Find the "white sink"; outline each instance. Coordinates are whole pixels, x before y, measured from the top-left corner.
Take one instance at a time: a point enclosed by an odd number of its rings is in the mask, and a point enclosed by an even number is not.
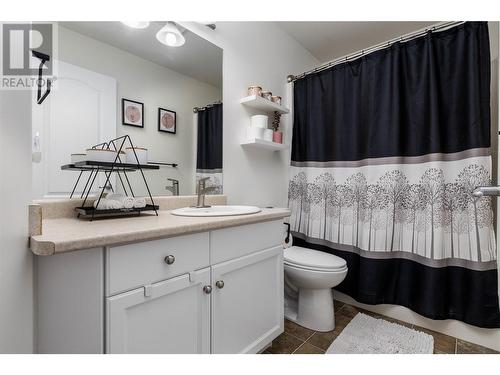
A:
[[[261,209],[255,206],[222,205],[216,205],[206,208],[186,207],[173,210],[171,214],[178,216],[203,217],[226,216],[245,215],[257,213],[261,211]]]

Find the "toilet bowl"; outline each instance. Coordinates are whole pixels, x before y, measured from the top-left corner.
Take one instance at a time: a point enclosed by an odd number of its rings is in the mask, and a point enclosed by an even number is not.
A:
[[[285,317],[304,327],[317,331],[326,332],[335,329],[334,310],[332,288],[338,285],[345,279],[348,270],[345,260],[332,254],[296,246],[292,246],[284,250],[284,261],[285,279],[288,293],[286,293],[287,305],[285,309]]]

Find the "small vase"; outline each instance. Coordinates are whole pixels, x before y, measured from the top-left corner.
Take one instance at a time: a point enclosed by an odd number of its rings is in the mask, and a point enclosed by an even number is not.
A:
[[[280,131],[273,131],[273,142],[281,144],[283,140],[283,133]]]

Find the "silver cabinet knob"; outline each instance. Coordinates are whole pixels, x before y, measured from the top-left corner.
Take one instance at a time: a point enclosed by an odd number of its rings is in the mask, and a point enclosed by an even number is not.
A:
[[[175,256],[173,255],[169,255],[164,258],[165,263],[169,265],[173,264],[175,261]]]
[[[222,280],[217,281],[215,284],[217,287],[217,288],[222,289],[224,286],[224,281]]]
[[[210,285],[206,285],[203,287],[203,291],[207,294],[210,294],[212,291],[212,287]]]

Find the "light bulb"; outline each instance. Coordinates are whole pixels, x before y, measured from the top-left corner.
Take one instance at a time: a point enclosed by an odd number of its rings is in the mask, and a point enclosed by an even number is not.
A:
[[[177,27],[173,22],[167,22],[166,25],[159,30],[156,35],[157,40],[163,44],[172,47],[177,47],[182,46],[185,42],[185,38]]]

